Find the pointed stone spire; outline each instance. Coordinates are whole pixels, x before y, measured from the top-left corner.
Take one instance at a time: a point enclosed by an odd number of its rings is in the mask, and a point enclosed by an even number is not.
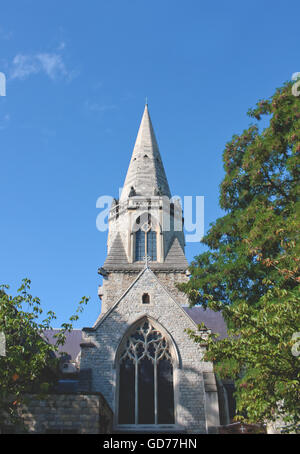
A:
[[[146,103],[131,159],[120,198],[120,202],[124,202],[130,196],[134,195],[148,197],[156,195],[163,195],[171,197],[170,190],[161,158],[150,117],[147,103]]]

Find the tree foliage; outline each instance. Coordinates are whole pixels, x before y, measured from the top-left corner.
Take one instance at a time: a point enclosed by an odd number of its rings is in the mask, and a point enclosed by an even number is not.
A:
[[[190,267],[191,277],[189,282],[180,286],[189,296],[192,305],[198,304],[222,311],[229,328],[229,338],[216,342],[210,337],[206,358],[215,362],[217,372],[223,377],[232,377],[236,379],[236,394],[239,417],[246,416],[249,422],[264,422],[282,416],[292,429],[299,425],[300,405],[300,357],[295,353],[296,333],[300,331],[299,290],[299,237],[300,115],[300,98],[292,93],[292,83],[286,83],[269,99],[259,101],[254,109],[249,110],[248,115],[259,121],[239,135],[235,135],[225,148],[223,155],[225,177],[220,187],[220,205],[226,214],[213,223],[203,241],[209,250],[195,258]],[[258,123],[265,115],[269,125],[263,130]],[[197,341],[201,341],[195,333],[189,333]]]
[[[9,287],[5,285],[1,286],[0,293],[0,332],[4,333],[5,339],[5,356],[0,356],[0,423],[18,421],[18,407],[24,400],[25,393],[45,393],[50,391],[55,381],[58,364],[57,352],[58,346],[64,344],[67,331],[72,330],[74,321],[78,320],[80,313],[89,300],[86,296],[82,298],[74,315],[70,317],[69,322],[62,324],[59,332],[55,335],[56,341],[54,346],[46,342],[43,334],[45,330],[52,329],[51,324],[56,317],[55,312],[49,311],[45,318],[41,320],[43,314],[40,299],[30,294],[30,280],[24,279],[16,296],[12,296],[7,293]]]

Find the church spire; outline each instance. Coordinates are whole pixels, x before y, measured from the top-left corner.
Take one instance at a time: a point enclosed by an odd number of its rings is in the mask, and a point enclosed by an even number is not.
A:
[[[149,113],[147,101],[146,102],[141,122],[135,144],[131,159],[125,180],[124,185],[120,199],[121,202],[126,200],[129,196],[134,195],[149,197],[156,195],[163,195],[171,197],[170,190],[161,158]]]

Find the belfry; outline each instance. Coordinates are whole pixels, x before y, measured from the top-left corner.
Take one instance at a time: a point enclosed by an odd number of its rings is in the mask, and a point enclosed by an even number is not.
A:
[[[114,200],[110,210],[106,260],[99,270],[104,282],[99,288],[99,296],[102,301],[102,312],[92,328],[83,328],[83,341],[81,345],[80,372],[87,379],[80,384],[88,391],[102,393],[114,415],[113,431],[149,433],[169,432],[204,433],[213,432],[220,423],[218,389],[212,364],[203,360],[205,345],[195,344],[186,331],[190,329],[197,331],[199,322],[203,320],[208,329],[203,328],[203,333],[215,327],[209,325],[209,316],[199,307],[195,320],[195,309],[189,309],[186,296],[177,289],[176,284],[188,280],[188,263],[185,256],[185,242],[182,221],[182,207],[177,201],[173,201],[148,109],[146,104],[120,198]]]

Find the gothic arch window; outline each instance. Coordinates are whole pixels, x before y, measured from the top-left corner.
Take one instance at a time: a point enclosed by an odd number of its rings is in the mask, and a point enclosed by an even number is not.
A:
[[[146,241],[145,232],[144,232],[140,229],[136,232],[135,237],[136,250],[135,257],[136,261],[142,261],[144,256],[145,256],[145,245]]]
[[[152,261],[157,261],[157,233],[155,229],[154,231],[154,226],[150,214],[148,214],[146,221],[140,217],[137,219],[136,224],[139,228],[137,230],[135,234],[135,261],[142,261],[145,255],[149,255]]]
[[[147,424],[154,425],[175,424],[174,405],[173,362],[168,341],[162,333],[154,327],[148,319],[143,319],[127,337],[123,343],[120,351],[118,368],[119,376],[118,425],[142,425]]]
[[[147,245],[147,255],[150,256],[153,261],[156,261],[157,259],[157,242],[156,237],[157,235],[155,231],[151,230],[150,229],[147,233],[147,239],[146,237]]]

